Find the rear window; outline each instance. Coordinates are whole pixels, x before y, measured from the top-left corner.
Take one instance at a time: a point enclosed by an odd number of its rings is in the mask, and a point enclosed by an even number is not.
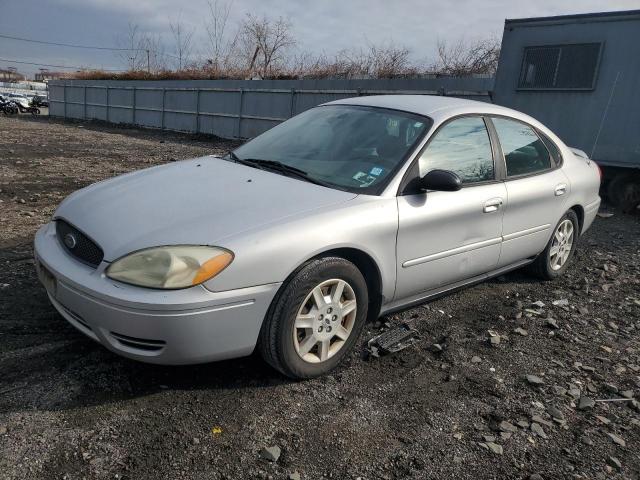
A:
[[[505,160],[508,177],[527,175],[544,171],[551,168],[551,160],[549,152],[534,130],[530,126],[518,121],[501,118],[492,118],[501,145]]]
[[[547,136],[543,133],[539,131],[536,131],[546,146],[550,153],[552,158],[552,162],[557,166],[562,165],[562,156],[560,151],[557,145]]]

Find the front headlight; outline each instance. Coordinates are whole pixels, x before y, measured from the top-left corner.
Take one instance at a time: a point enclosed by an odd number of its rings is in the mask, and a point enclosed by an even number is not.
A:
[[[106,275],[112,279],[142,287],[165,289],[176,289],[185,288],[203,283],[216,275],[226,268],[232,261],[234,257],[232,252],[222,248],[205,246],[186,246],[167,246],[151,248],[135,252],[117,260],[107,268]]]

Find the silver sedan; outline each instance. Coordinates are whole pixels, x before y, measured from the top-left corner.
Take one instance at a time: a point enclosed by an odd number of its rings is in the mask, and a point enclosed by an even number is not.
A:
[[[95,184],[70,195],[35,236],[36,269],[53,305],[74,327],[112,351],[142,361],[165,364],[197,363],[248,355],[257,348],[274,368],[293,378],[311,378],[333,369],[355,344],[366,320],[420,303],[448,291],[524,266],[547,281],[566,271],[579,238],[591,224],[599,207],[600,170],[583,152],[569,148],[545,126],[522,113],[490,104],[434,96],[375,96],[341,100],[314,108],[286,121],[221,158],[209,156],[151,168]]]

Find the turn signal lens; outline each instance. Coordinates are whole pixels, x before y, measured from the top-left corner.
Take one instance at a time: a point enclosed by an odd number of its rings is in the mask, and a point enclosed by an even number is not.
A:
[[[233,259],[233,255],[229,251],[224,251],[217,256],[212,258],[204,263],[197,272],[192,282],[192,285],[196,285],[202,283],[215,276],[230,264]]]
[[[223,248],[203,246],[163,246],[138,251],[121,258],[110,265],[105,273],[109,278],[133,285],[150,288],[165,289],[180,289],[200,284],[214,277],[226,268],[234,259],[233,253]]]

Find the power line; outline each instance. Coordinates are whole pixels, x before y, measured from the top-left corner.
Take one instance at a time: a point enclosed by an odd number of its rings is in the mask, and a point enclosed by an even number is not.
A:
[[[14,60],[10,59],[0,58],[0,61],[14,63],[32,65],[46,67],[61,68],[79,70],[87,70],[87,67],[56,65],[30,62]],[[120,69],[104,69],[100,68],[99,70],[118,72],[125,71]]]
[[[60,46],[73,48],[92,49],[101,50],[122,51],[141,50],[145,49],[129,48],[103,47],[99,46],[91,46],[72,44],[61,43],[38,40],[12,36],[0,34],[0,38],[4,38],[8,39],[40,44]]]
[[[95,46],[72,44],[62,43],[31,39],[26,38],[0,34],[0,38],[15,40],[39,44],[59,46],[73,48],[88,49],[114,51],[152,51],[157,54],[176,58],[180,57],[170,54],[159,52],[156,50],[145,48],[131,48],[111,47]]]

